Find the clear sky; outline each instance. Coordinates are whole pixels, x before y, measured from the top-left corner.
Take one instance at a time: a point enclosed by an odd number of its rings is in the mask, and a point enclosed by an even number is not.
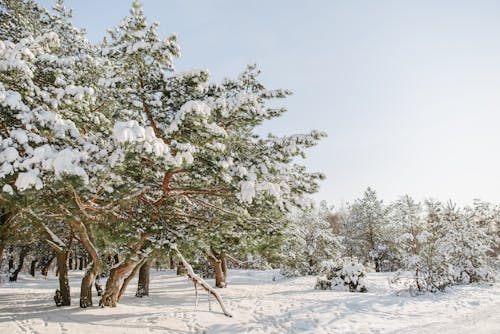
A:
[[[363,0],[325,1],[265,0],[142,0],[149,21],[160,21],[160,31],[165,35],[174,32],[179,35],[182,57],[175,63],[178,70],[197,68],[209,69],[214,79],[236,76],[248,63],[257,63],[263,72],[262,79],[269,88],[288,88],[295,94],[284,102],[289,111],[280,119],[272,122],[261,131],[288,134],[317,129],[325,130],[330,136],[309,153],[305,163],[312,170],[324,172],[327,177],[315,198],[337,204],[359,197],[367,186],[374,188],[383,199],[390,202],[406,192],[419,200],[430,197],[446,200],[453,199],[461,204],[469,203],[474,197],[500,203],[500,1],[422,0]],[[66,6],[74,9],[74,24],[86,29],[91,40],[99,42],[107,29],[117,25],[128,12],[132,2],[125,0],[66,0]],[[47,7],[54,2],[50,0],[36,0]]]

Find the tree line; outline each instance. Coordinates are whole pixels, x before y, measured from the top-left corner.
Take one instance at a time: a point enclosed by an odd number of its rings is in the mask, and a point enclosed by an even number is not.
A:
[[[411,273],[411,289],[418,292],[431,291],[443,291],[450,285],[494,280],[495,261],[500,253],[500,206],[479,200],[474,200],[472,205],[460,207],[450,201],[445,203],[430,199],[421,203],[406,194],[392,203],[386,204],[379,198],[373,189],[367,188],[362,197],[335,211],[324,202],[318,209],[296,213],[287,229],[283,251],[288,260],[282,267],[282,272],[286,275],[315,275],[323,272],[325,261],[346,258],[354,259],[377,272],[386,271],[395,271],[401,273]]]

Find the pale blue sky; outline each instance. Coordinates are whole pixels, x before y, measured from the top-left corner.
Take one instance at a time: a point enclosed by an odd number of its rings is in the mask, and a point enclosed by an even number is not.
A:
[[[291,89],[295,94],[285,102],[289,112],[262,130],[283,134],[319,129],[326,131],[330,136],[309,153],[306,163],[312,170],[322,171],[327,177],[315,198],[337,204],[359,197],[367,186],[373,187],[385,201],[392,201],[405,192],[419,199],[430,197],[467,203],[477,197],[498,203],[500,197],[500,1],[418,0],[366,1],[216,0],[142,0],[149,21],[160,21],[160,30],[165,36],[173,31],[179,35],[182,57],[176,61],[176,69],[208,68],[216,80],[239,73],[246,64],[256,62],[263,71],[262,78],[268,87]],[[132,4],[129,0],[66,0],[66,6],[74,9],[74,20],[77,26],[86,28],[91,40],[100,41],[106,29],[117,25]],[[51,5],[54,1],[38,0],[43,5]]]

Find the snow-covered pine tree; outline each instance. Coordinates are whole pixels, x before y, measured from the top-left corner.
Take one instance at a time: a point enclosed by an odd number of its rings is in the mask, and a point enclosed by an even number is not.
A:
[[[122,144],[126,163],[121,177],[136,185],[135,197],[145,204],[141,216],[144,221],[143,227],[151,228],[162,220],[161,229],[168,231],[166,240],[183,239],[196,225],[196,218],[189,215],[195,205],[205,205],[207,214],[223,209],[209,202],[221,197],[243,206],[250,205],[253,199],[267,192],[269,199],[284,209],[301,203],[301,195],[317,189],[316,182],[322,175],[306,173],[302,166],[291,164],[293,157],[303,154],[303,149],[312,145],[325,134],[318,132],[281,138],[259,138],[253,134],[253,129],[264,120],[281,115],[283,109],[265,108],[265,100],[287,96],[286,90],[269,91],[257,81],[257,71],[251,67],[237,80],[227,80],[220,85],[209,84],[207,71],[196,71],[169,76],[172,58],[178,51],[173,37],[161,41],[156,32],[156,24],[148,27],[139,4],[135,1],[131,13],[112,34],[103,47],[103,53],[108,65],[100,84],[109,91],[109,103],[124,106],[115,113],[114,137]],[[150,232],[140,229],[129,234],[141,242],[135,242],[127,259],[113,270],[122,274],[108,278],[109,293],[105,293],[101,301],[102,305],[115,305],[119,279],[140,260],[136,253],[146,245],[146,237]],[[170,211],[170,219],[159,218],[158,212]],[[188,227],[180,231],[179,226]]]
[[[488,232],[489,225],[486,224],[482,215],[483,210],[462,210],[457,208],[455,204],[449,202],[444,209],[442,217],[443,230],[445,231],[441,241],[442,248],[447,254],[449,258],[449,272],[455,284],[459,284],[494,280],[494,275],[490,266],[488,253],[490,252],[495,240],[493,235]]]
[[[316,131],[303,135],[262,138],[254,134],[254,128],[266,120],[281,115],[285,109],[266,108],[266,100],[288,96],[287,90],[267,90],[257,79],[258,72],[251,66],[239,78],[209,85],[206,70],[170,75],[172,58],[179,53],[174,36],[161,40],[156,31],[157,24],[148,26],[139,4],[135,1],[131,13],[100,47],[91,46],[81,32],[71,26],[69,14],[59,1],[53,14],[27,0],[2,2],[0,58],[2,65],[0,69],[0,104],[2,108],[1,151],[0,157],[2,186],[0,205],[5,213],[2,218],[2,228],[22,221],[39,227],[65,264],[72,237],[66,240],[67,232],[76,233],[93,261],[82,282],[80,306],[90,306],[90,287],[100,268],[100,252],[110,249],[120,253],[122,261],[112,268],[101,305],[116,306],[121,278],[156,248],[180,240],[187,240],[205,219],[223,211],[216,200],[223,197],[245,217],[255,199],[285,210],[306,204],[301,196],[316,191],[320,174],[306,172],[305,167],[293,163],[293,159],[325,135]],[[203,221],[189,215],[195,206],[205,206]],[[69,289],[61,294],[69,296]]]
[[[68,193],[88,193],[96,190],[96,178],[104,174],[106,151],[102,149],[102,130],[96,135],[90,118],[95,98],[92,77],[97,72],[92,48],[82,33],[73,27],[69,21],[70,15],[59,1],[55,7],[55,13],[51,14],[30,1],[7,1],[2,4],[0,55],[3,65],[0,69],[2,118],[0,178],[4,181],[0,198],[0,204],[9,214],[8,224],[11,228],[20,223],[36,223],[47,236],[64,263],[67,245],[57,245],[54,233],[49,233],[51,223],[60,225],[61,219],[73,217],[66,204],[75,208],[76,202],[68,202]],[[69,289],[60,287],[64,305],[69,304]],[[66,274],[60,276],[61,283]],[[62,272],[66,266],[59,266]]]
[[[285,235],[285,241],[282,250],[284,264],[281,269],[282,274],[286,276],[311,275],[319,274],[321,270],[321,266],[324,261],[339,257],[342,251],[340,237],[334,234],[329,222],[327,218],[331,215],[331,210],[325,202],[321,202],[320,207],[315,209],[311,209],[297,213],[294,217],[290,218]]]
[[[377,272],[382,270],[382,263],[389,255],[390,233],[388,233],[387,209],[382,200],[378,199],[375,191],[368,187],[364,193],[362,198],[358,199],[353,203],[349,205],[346,226],[346,247],[355,250],[353,255],[365,263],[369,262],[374,264]]]
[[[422,210],[421,204],[417,202],[411,197],[405,194],[390,206],[390,221],[393,238],[393,246],[390,248],[394,249],[395,255],[398,259],[399,265],[403,267],[407,266],[414,261],[414,257],[419,255],[421,244],[420,239],[425,237],[426,233]]]

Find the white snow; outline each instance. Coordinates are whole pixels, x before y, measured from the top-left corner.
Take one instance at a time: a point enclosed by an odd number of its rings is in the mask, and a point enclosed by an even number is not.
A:
[[[13,189],[10,185],[6,184],[5,184],[2,189],[2,191],[7,193],[11,195],[13,195]]]
[[[456,286],[445,294],[441,293],[412,297],[405,293],[397,293],[401,287],[391,286],[388,282],[393,273],[368,273],[366,280],[369,292],[360,293],[314,290],[315,276],[290,279],[282,279],[276,271],[257,271],[229,270],[228,288],[218,290],[234,318],[228,318],[221,314],[213,299],[211,312],[208,308],[207,295],[201,294],[198,306],[195,310],[195,297],[193,284],[184,277],[177,277],[173,271],[160,272],[152,271],[150,297],[134,298],[136,280],[131,282],[124,298],[118,307],[102,309],[96,306],[85,309],[78,308],[79,283],[83,272],[71,272],[72,307],[56,308],[52,299],[57,285],[57,278],[53,276],[45,279],[21,275],[18,283],[5,283],[0,286],[0,332],[12,334],[21,333],[261,333],[438,333],[500,333],[500,284]],[[94,304],[99,301],[94,294]]]
[[[28,136],[26,131],[21,129],[15,129],[10,131],[10,137],[14,139],[20,144],[26,144],[24,143],[28,142]]]
[[[155,135],[153,128],[148,126],[146,127],[141,126],[136,120],[130,120],[126,122],[120,121],[116,122],[113,128],[113,137],[120,143],[128,143],[141,144],[137,146],[138,151],[142,151],[142,148],[145,152],[154,154],[157,156],[164,156],[168,161],[171,157],[170,149],[168,145]],[[182,160],[182,157],[177,158]]]
[[[36,190],[39,190],[43,188],[43,184],[41,179],[38,176],[39,172],[35,170],[31,170],[26,172],[20,173],[19,174],[16,180],[15,185],[18,190],[23,191],[33,186],[34,186]]]
[[[16,148],[11,147],[7,147],[1,152],[0,153],[0,162],[6,161],[9,162],[14,162],[19,156],[19,154]]]
[[[243,202],[251,203],[256,194],[255,191],[255,182],[253,181],[242,181],[239,183],[241,191],[238,195],[239,199]]]

